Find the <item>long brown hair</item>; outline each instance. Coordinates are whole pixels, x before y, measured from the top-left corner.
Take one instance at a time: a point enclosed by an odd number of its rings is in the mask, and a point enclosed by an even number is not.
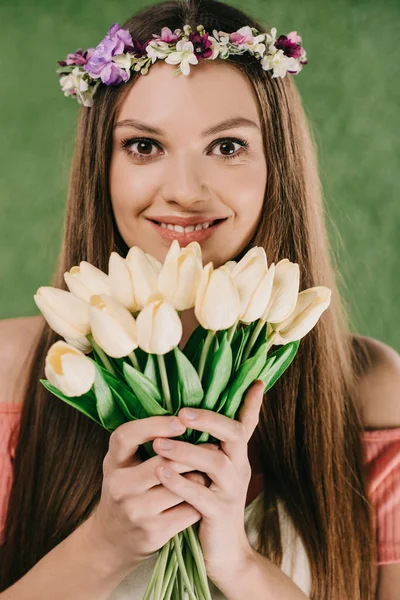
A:
[[[311,567],[313,599],[372,600],[375,596],[376,574],[372,507],[368,500],[360,435],[363,428],[355,395],[361,365],[354,348],[348,317],[338,292],[325,223],[315,141],[292,76],[273,79],[250,54],[227,59],[247,77],[257,94],[264,133],[267,179],[263,211],[256,234],[242,254],[252,245],[264,246],[269,262],[286,257],[300,265],[301,289],[323,284],[332,289],[332,303],[311,332],[302,340],[295,360],[277,384],[266,394],[255,438],[261,460],[265,484],[259,551],[281,567],[282,551],[277,505],[281,499],[305,545]],[[31,371],[25,394],[0,564],[0,591],[8,588],[88,517],[101,496],[102,461],[108,449],[109,434],[85,416],[52,396],[38,381],[43,375],[45,354],[58,337],[44,321],[40,338],[32,356]],[[111,251],[126,255],[128,248],[117,230],[111,207],[108,179],[112,147],[112,131],[120,106],[139,74],[133,72],[129,83],[115,87],[99,86],[92,108],[80,107],[75,150],[72,163],[63,241],[52,285],[66,290],[63,273],[84,259],[106,271]],[[123,25],[142,44],[165,25],[173,30],[186,24],[231,32],[247,24],[261,31],[270,30],[243,12],[216,0],[163,2],[142,10]]]

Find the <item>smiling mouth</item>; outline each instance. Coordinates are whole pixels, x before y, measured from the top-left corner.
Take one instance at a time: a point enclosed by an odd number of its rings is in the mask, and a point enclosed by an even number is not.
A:
[[[154,220],[149,219],[157,225],[162,227],[163,229],[167,229],[171,231],[176,231],[182,233],[190,233],[194,231],[201,231],[212,227],[226,220],[228,218],[224,218],[220,219],[217,219],[213,221],[208,222],[206,227],[204,227],[204,224],[201,224],[186,226],[177,225],[168,223],[168,224],[164,223]]]

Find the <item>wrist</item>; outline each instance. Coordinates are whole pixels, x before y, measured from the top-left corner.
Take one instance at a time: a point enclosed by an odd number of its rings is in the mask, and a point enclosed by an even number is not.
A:
[[[119,556],[115,546],[108,541],[100,534],[95,525],[94,512],[81,526],[84,540],[84,544],[91,562],[96,568],[100,577],[108,581],[113,581],[117,586],[124,577],[138,565],[131,560],[128,562]]]

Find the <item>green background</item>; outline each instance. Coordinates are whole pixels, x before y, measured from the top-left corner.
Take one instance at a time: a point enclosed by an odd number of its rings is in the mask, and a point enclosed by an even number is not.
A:
[[[398,180],[400,119],[399,34],[400,2],[389,0],[383,2],[347,0],[328,2],[313,0],[266,2],[262,0],[232,0],[231,4],[245,9],[263,23],[271,23],[281,35],[295,29],[302,36],[309,63],[295,80],[316,137],[330,237],[343,281],[339,281],[342,293],[350,306],[353,331],[379,339],[400,351],[399,302],[400,209]],[[49,0],[0,0],[1,39],[0,45],[1,88],[0,111],[0,318],[39,314],[32,297],[39,286],[48,284],[59,252],[67,184],[78,104],[62,95],[55,70],[68,52],[97,45],[114,22],[122,24],[129,15],[152,2],[116,0],[57,1]]]

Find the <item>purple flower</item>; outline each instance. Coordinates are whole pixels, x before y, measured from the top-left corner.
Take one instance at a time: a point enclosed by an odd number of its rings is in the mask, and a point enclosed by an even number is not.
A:
[[[179,40],[179,35],[176,34],[176,29],[174,33],[172,33],[171,29],[167,27],[163,27],[161,31],[161,35],[156,34],[152,34],[154,39],[168,43],[173,43]]]
[[[213,52],[211,48],[212,44],[208,39],[208,33],[206,33],[202,36],[198,33],[193,32],[189,34],[189,41],[193,43],[195,56],[205,59],[210,57]]]
[[[102,82],[108,85],[117,85],[122,81],[126,82],[130,77],[125,70],[117,66],[113,61],[114,56],[128,52],[135,52],[137,48],[140,52],[142,48],[139,44],[135,45],[128,30],[122,29],[116,22],[109,30],[106,36],[95,48],[90,58],[84,66],[84,71],[85,69],[92,78],[101,78]]]
[[[282,49],[285,55],[296,59],[300,58],[302,52],[302,48],[297,42],[293,42],[292,39],[285,35],[281,35],[275,42],[274,46],[278,49]],[[290,32],[293,34],[294,32]],[[299,36],[296,37],[299,38]]]

